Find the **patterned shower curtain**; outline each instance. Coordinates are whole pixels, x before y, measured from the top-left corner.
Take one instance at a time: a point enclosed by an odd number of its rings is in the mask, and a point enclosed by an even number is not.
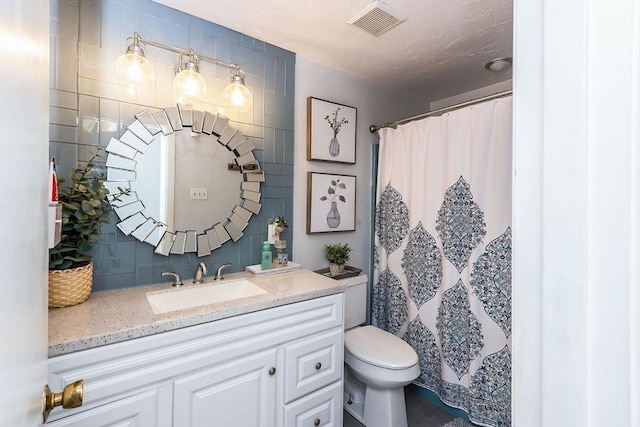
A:
[[[447,405],[465,410],[474,423],[491,426],[509,426],[511,421],[511,185],[512,97],[488,101],[445,114],[402,125],[395,129],[380,129],[379,164],[376,199],[374,272],[373,277],[373,321],[377,326],[401,337],[415,349],[419,357],[420,375],[415,384],[432,391]]]

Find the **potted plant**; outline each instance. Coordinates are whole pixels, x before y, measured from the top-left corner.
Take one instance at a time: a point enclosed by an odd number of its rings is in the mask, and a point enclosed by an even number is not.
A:
[[[49,307],[62,307],[79,304],[85,301],[91,292],[93,276],[93,265],[89,253],[93,244],[101,239],[100,227],[109,221],[108,214],[111,208],[105,198],[109,191],[104,185],[105,177],[95,169],[95,162],[102,158],[96,150],[88,161],[81,161],[72,171],[69,185],[63,185],[64,179],[58,179],[58,200],[62,207],[62,223],[61,240],[55,247],[49,250]]]
[[[274,224],[275,228],[276,239],[279,240],[279,237],[282,232],[288,227],[288,225],[284,216],[277,216],[275,220],[273,224]]]
[[[350,256],[351,249],[348,243],[342,244],[338,243],[336,244],[330,244],[324,246],[324,251],[325,257],[329,262],[329,268],[331,276],[336,276],[344,272],[344,267],[345,263],[349,260]]]

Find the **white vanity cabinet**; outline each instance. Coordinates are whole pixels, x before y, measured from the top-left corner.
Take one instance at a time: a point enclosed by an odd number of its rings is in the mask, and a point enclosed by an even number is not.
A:
[[[257,426],[342,426],[343,312],[343,293],[314,299],[228,318],[209,323],[49,358],[49,383],[52,389],[60,389],[78,379],[84,379],[84,406],[69,410],[54,409],[47,424],[54,426],[173,426],[177,427],[200,426],[244,427]]]

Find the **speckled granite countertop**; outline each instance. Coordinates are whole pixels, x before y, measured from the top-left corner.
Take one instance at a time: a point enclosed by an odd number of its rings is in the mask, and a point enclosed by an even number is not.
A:
[[[49,310],[49,357],[55,356],[146,336],[238,315],[343,292],[346,287],[340,282],[306,270],[267,275],[255,275],[244,272],[225,275],[225,282],[245,278],[269,292],[264,294],[232,301],[203,306],[160,314],[154,314],[146,297],[146,293],[172,289],[169,282],[159,284],[92,293],[87,301],[75,306]],[[205,284],[215,285],[210,277],[205,277]],[[185,288],[193,285],[185,280]]]

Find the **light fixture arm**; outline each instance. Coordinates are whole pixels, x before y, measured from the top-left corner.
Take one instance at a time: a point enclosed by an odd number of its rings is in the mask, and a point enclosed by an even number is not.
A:
[[[133,40],[135,46],[140,42],[144,43],[145,45],[152,46],[177,53],[177,54],[187,56],[191,58],[196,57],[201,60],[203,60],[232,69],[238,72],[242,71],[238,63],[231,63],[201,54],[197,54],[191,49],[184,49],[174,46],[143,37],[136,32],[134,32]]]

